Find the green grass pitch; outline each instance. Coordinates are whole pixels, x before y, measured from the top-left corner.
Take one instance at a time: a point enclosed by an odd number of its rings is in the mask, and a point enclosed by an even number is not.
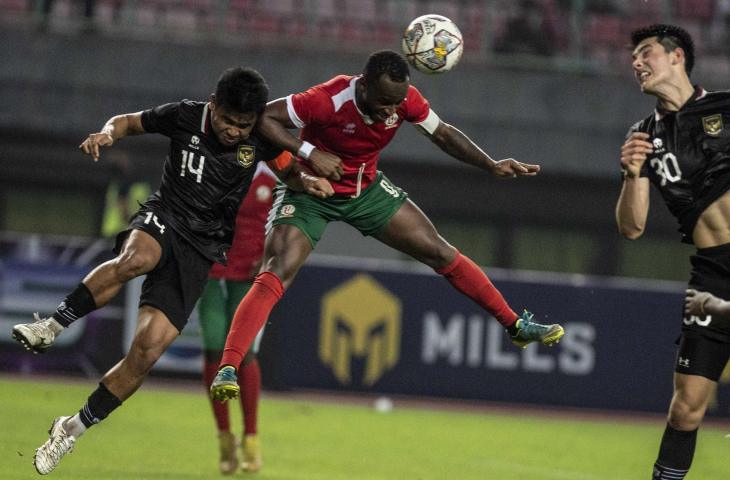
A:
[[[635,421],[610,417],[603,421],[544,417],[531,413],[465,413],[399,406],[397,399],[394,411],[381,414],[366,406],[264,397],[260,407],[260,432],[264,456],[264,468],[256,475],[237,474],[235,478],[247,477],[262,480],[446,480],[539,480],[648,480],[663,427],[662,421]],[[168,479],[187,480],[221,478],[217,470],[217,442],[212,418],[204,393],[145,386],[104,422],[88,431],[77,443],[76,448],[48,478],[104,480]],[[31,380],[0,377],[0,480],[39,478],[32,465],[33,450],[47,439],[46,432],[54,416],[76,412],[94,387],[94,382]],[[730,478],[730,439],[724,436],[730,432],[716,425],[701,429],[693,470],[687,480],[717,480]],[[232,424],[240,425],[237,403],[233,405]]]

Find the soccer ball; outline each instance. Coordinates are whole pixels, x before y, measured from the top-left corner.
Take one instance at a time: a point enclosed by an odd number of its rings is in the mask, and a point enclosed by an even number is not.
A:
[[[463,42],[461,33],[457,26],[449,19],[443,16],[432,14],[427,14],[414,19],[405,30],[402,41],[402,50],[411,65],[419,71],[428,74],[444,73],[452,69],[459,61],[463,52]]]

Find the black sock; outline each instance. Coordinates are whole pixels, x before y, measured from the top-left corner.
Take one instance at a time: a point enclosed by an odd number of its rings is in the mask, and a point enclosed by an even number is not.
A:
[[[53,314],[53,318],[64,327],[68,327],[72,322],[86,315],[97,308],[94,298],[88,288],[81,282],[75,290],[71,292],[57,308],[55,313]]]
[[[99,387],[90,395],[85,405],[79,412],[80,419],[85,426],[89,428],[107,417],[111,412],[122,404],[122,403],[115,395],[111,393],[103,383],[99,383]]]
[[[683,479],[689,470],[693,459],[696,443],[697,429],[690,431],[680,431],[673,428],[668,424],[663,435],[658,458],[654,466],[654,470],[652,480],[679,480]]]

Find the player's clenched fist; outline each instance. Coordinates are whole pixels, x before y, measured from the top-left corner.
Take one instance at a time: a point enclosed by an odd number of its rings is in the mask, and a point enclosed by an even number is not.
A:
[[[113,137],[109,133],[103,132],[91,133],[82,143],[79,147],[85,154],[91,155],[94,161],[98,161],[100,153],[99,152],[99,147],[102,146],[107,147],[112,145],[114,141]]]
[[[650,136],[646,133],[642,132],[634,132],[628,138],[621,147],[621,163],[626,172],[626,175],[631,178],[638,177],[641,169],[649,154],[653,151],[653,145],[648,140]]]
[[[310,175],[303,172],[301,174],[302,181],[305,191],[309,194],[319,198],[328,198],[334,194],[334,190],[330,183],[327,179]]]
[[[313,149],[308,159],[312,169],[316,173],[321,176],[335,181],[339,181],[343,173],[342,160],[337,156],[328,152],[323,151],[319,149]]]

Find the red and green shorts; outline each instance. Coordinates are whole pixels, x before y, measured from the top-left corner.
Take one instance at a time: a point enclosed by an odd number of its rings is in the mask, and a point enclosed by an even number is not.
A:
[[[299,228],[310,241],[313,249],[321,238],[329,222],[336,221],[346,222],[358,230],[365,236],[375,236],[382,231],[407,198],[407,193],[389,181],[382,172],[378,171],[375,180],[356,198],[336,196],[325,199],[321,199],[303,192],[295,192],[282,185],[277,186],[274,195],[274,200],[267,227],[267,233],[274,226],[282,224],[292,224]]]

